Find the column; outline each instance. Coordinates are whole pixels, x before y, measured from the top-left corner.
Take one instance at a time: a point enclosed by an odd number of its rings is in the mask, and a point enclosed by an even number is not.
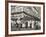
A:
[[[25,24],[23,22],[22,27],[25,27]]]
[[[28,27],[30,27],[30,21],[28,21]]]
[[[32,21],[32,28],[34,28],[34,21]]]

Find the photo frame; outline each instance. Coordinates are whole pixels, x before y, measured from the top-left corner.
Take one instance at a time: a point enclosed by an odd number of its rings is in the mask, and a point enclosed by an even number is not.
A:
[[[45,3],[41,2],[31,2],[17,1],[6,1],[5,6],[5,35],[8,36],[16,36],[29,35],[34,35],[41,34],[45,34]]]

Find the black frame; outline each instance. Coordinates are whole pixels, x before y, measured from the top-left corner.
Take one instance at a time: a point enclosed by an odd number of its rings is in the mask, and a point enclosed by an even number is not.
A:
[[[28,35],[36,35],[41,34],[45,34],[45,3],[43,2],[31,2],[19,1],[8,1],[6,0],[5,3],[5,36],[8,37],[6,36],[17,36]],[[23,34],[11,34],[9,35],[8,32],[8,3],[21,3],[32,4],[42,4],[43,6],[43,33],[35,33]]]

